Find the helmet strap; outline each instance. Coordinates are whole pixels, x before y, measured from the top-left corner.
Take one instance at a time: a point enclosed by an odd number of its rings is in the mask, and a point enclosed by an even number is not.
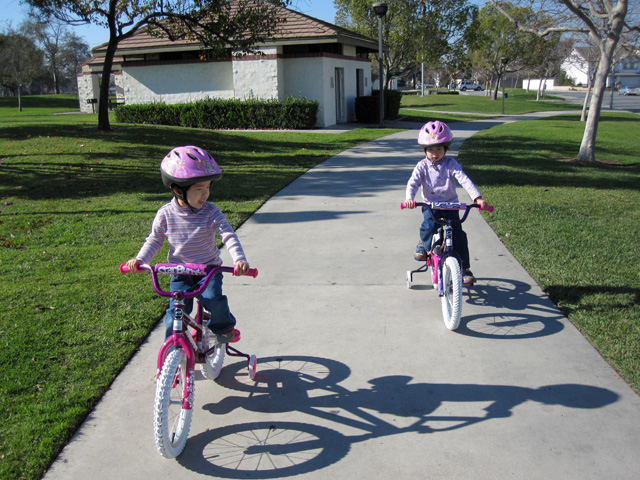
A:
[[[191,186],[186,187],[182,187],[175,184],[173,184],[171,188],[172,194],[173,192],[174,197],[183,202],[188,206],[193,213],[196,213],[196,209],[190,205],[187,199],[187,192]]]

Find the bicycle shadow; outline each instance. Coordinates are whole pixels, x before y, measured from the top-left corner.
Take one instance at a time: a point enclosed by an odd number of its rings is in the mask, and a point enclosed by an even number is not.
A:
[[[478,282],[470,288],[463,288],[463,299],[469,304],[482,307],[489,307],[498,311],[497,313],[480,314],[468,316],[463,315],[460,326],[455,332],[465,335],[481,338],[506,339],[517,339],[541,337],[558,333],[564,329],[562,321],[565,317],[547,296],[531,293],[532,286],[522,281],[499,278],[478,278]]]
[[[245,366],[243,361],[226,367],[218,383],[227,389],[245,392],[244,396],[227,396],[219,402],[206,405],[202,408],[213,415],[228,415],[239,409],[269,414],[272,420],[221,427],[197,434],[189,439],[188,448],[177,460],[184,467],[201,474],[226,478],[275,478],[302,474],[322,469],[339,461],[348,454],[353,444],[393,435],[406,434],[434,434],[469,427],[478,423],[513,416],[515,407],[529,401],[572,408],[593,409],[601,408],[616,401],[619,395],[604,388],[575,384],[550,385],[534,388],[501,385],[412,383],[410,376],[393,375],[370,379],[368,387],[350,391],[338,383],[349,376],[349,367],[331,359],[296,356],[266,358],[260,361],[256,384],[248,384],[241,373]],[[290,422],[292,412],[307,414],[318,422]],[[342,427],[351,433],[355,429],[361,433],[346,435],[337,430]],[[335,425],[336,429],[323,426],[328,422]]]

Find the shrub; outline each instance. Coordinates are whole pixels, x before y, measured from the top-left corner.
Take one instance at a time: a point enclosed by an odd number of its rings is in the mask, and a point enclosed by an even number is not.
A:
[[[356,121],[362,123],[378,123],[380,118],[379,109],[379,90],[374,90],[371,97],[357,97],[355,103]],[[395,90],[384,90],[384,118],[388,120],[392,120],[398,117],[402,96],[402,92]]]
[[[157,124],[209,129],[309,129],[314,127],[319,106],[319,101],[289,97],[282,101],[275,99],[249,99],[245,100],[231,99],[215,99],[209,98],[190,103],[169,105],[161,103],[119,106],[115,112],[117,121],[124,123]]]

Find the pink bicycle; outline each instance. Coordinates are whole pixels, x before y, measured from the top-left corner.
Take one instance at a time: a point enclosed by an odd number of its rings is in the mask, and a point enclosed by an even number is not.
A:
[[[206,288],[215,275],[222,272],[235,274],[233,267],[214,267],[207,274],[205,265],[182,264],[140,264],[137,271],[141,272],[145,270],[150,272],[154,289],[161,296],[174,298],[174,315],[173,332],[162,345],[157,357],[156,390],[154,406],[154,434],[157,451],[166,458],[173,458],[179,455],[185,447],[191,422],[195,391],[195,364],[200,364],[203,375],[208,379],[216,379],[219,375],[226,355],[247,358],[250,379],[255,379],[257,358],[253,355],[247,355],[226,344],[218,346],[215,335],[207,327],[210,315],[202,306],[197,298]],[[159,285],[158,274],[192,275],[206,276],[198,290],[186,292],[181,291],[171,292],[163,290]],[[194,307],[191,314],[184,311],[185,299],[194,299]],[[250,269],[247,275],[255,278],[258,274],[257,269]],[[124,263],[120,268],[120,272],[124,274],[131,272]],[[233,342],[240,340],[240,332],[236,329]]]
[[[432,239],[432,243],[428,251],[425,265],[415,270],[407,271],[407,287],[411,288],[414,273],[427,272],[430,268],[433,286],[437,290],[441,299],[443,319],[446,327],[450,330],[456,330],[460,324],[462,308],[462,271],[460,258],[453,249],[453,224],[464,222],[472,208],[480,208],[479,204],[471,204],[443,202],[428,203],[416,202],[416,206],[425,206],[434,220],[440,227]],[[458,220],[440,218],[433,212],[438,210],[465,210],[464,215]],[[484,210],[493,212],[494,206],[487,206]],[[407,208],[405,203],[401,203],[401,209]]]

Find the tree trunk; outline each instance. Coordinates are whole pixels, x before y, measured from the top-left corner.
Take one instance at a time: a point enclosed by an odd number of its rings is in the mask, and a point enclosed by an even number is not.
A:
[[[497,100],[498,91],[500,87],[502,79],[502,78],[501,74],[497,79],[495,85],[495,89],[493,93],[493,100]]]
[[[611,64],[613,53],[617,44],[617,39],[606,38],[601,41],[601,56],[595,78],[593,93],[591,100],[583,137],[577,159],[582,162],[593,163],[596,161],[595,154],[595,147],[598,123],[604,97],[607,78]]]
[[[110,38],[105,57],[100,87],[98,110],[98,130],[110,130],[109,114],[108,109],[108,100],[109,94],[110,76],[114,58],[118,43],[118,40],[115,33],[111,32]]]
[[[581,116],[581,122],[585,122],[586,120],[587,107],[589,103],[588,104],[591,94],[592,88],[595,71],[593,74],[589,75],[588,80],[587,90],[583,104],[583,106]]]

